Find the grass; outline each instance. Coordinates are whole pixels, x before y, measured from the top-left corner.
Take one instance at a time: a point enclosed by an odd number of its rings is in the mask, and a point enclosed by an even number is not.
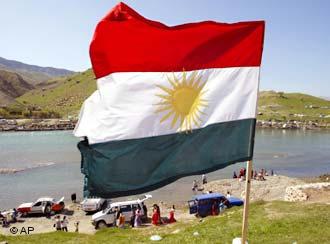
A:
[[[99,231],[94,235],[90,235],[74,233],[55,232],[44,234],[37,234],[28,236],[10,237],[0,236],[0,241],[7,241],[10,243],[45,243],[49,244],[56,243],[148,243],[151,235],[156,234],[160,235],[163,239],[160,243],[231,243],[233,238],[240,236],[242,216],[242,208],[233,208],[226,211],[223,215],[215,217],[207,217],[201,223],[197,219],[190,222],[173,224],[168,226],[137,229],[123,229],[110,228]],[[250,243],[263,243],[290,244],[296,241],[298,244],[309,243],[329,243],[330,237],[330,205],[280,202],[259,202],[251,204],[250,210],[249,229],[249,239]],[[199,232],[198,236],[193,235],[194,232]],[[179,229],[178,233],[172,232]]]
[[[90,96],[96,89],[96,82],[92,70],[88,70],[66,78],[58,85],[54,87],[46,88],[39,88],[31,91],[16,99],[18,102],[27,106],[35,106],[39,107],[43,110],[54,111],[60,113],[64,117],[73,116],[77,116],[77,115],[84,100]]]
[[[330,122],[330,118],[323,118],[319,115],[330,115],[330,101],[325,100],[320,98],[304,94],[298,93],[288,93],[269,91],[260,92],[258,104],[258,111],[262,113],[262,115],[258,115],[258,119],[269,120],[278,120],[285,121],[289,120],[304,121],[315,121],[328,123]],[[318,108],[313,108],[305,107],[312,105]],[[302,117],[296,116],[299,114],[304,116]]]

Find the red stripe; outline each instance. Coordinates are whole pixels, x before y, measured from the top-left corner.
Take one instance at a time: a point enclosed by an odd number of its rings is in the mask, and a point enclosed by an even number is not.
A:
[[[211,68],[260,66],[263,46],[264,28],[264,21],[243,22],[231,24],[219,23],[209,21],[197,23],[192,23],[170,27],[158,22],[146,19],[140,15],[123,3],[119,3],[97,26],[94,35],[90,48],[90,55],[94,71],[97,78],[105,76],[114,72],[165,72]]]

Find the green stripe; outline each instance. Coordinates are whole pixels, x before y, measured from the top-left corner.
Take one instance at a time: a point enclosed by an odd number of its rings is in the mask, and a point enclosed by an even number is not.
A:
[[[110,142],[88,145],[87,141],[83,141],[77,144],[82,156],[82,173],[85,174],[85,183],[84,196],[98,196],[108,198],[142,193],[156,189],[172,182],[182,177],[192,175],[206,173],[223,168],[233,163],[251,160],[253,156],[253,151],[255,123],[255,119],[246,119],[242,120],[220,123],[211,125],[204,128],[195,130],[189,133],[182,133],[153,137]]]

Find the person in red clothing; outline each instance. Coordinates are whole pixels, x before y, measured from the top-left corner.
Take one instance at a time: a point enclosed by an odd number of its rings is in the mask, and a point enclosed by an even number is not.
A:
[[[169,216],[169,223],[173,223],[177,221],[176,220],[174,216],[175,212],[175,206],[173,205],[170,211]]]
[[[214,201],[211,208],[211,212],[212,216],[218,215],[218,203],[217,205],[216,201]]]
[[[159,225],[160,221],[160,216],[159,211],[156,204],[155,204],[153,208],[152,223],[154,225]]]

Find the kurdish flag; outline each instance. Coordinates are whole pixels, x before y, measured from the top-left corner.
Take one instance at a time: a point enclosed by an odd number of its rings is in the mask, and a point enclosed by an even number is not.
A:
[[[185,176],[206,173],[223,168],[233,163],[252,159],[256,118],[256,108],[260,67],[262,55],[264,34],[264,21],[257,21],[228,24],[210,21],[191,23],[170,27],[158,22],[146,19],[123,3],[119,3],[98,23],[90,48],[90,55],[94,72],[96,76],[98,88],[83,104],[78,123],[74,131],[75,136],[89,138],[77,144],[82,157],[82,172],[85,176],[85,196],[91,195],[105,197],[113,197],[138,194],[158,188]]]

